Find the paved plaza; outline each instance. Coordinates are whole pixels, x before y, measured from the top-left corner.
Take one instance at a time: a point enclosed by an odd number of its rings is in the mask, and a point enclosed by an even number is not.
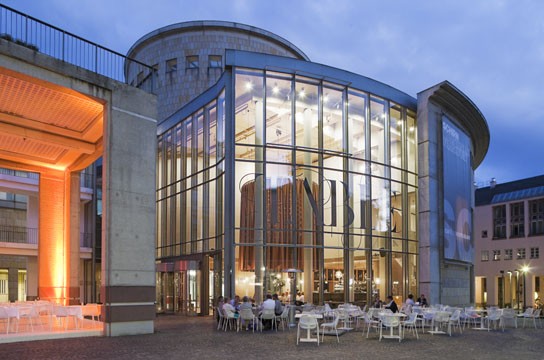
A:
[[[365,338],[361,331],[352,331],[341,336],[339,345],[335,337],[325,336],[325,342],[318,346],[314,343],[302,343],[296,346],[296,329],[263,332],[254,334],[250,331],[235,332],[231,331],[224,332],[215,330],[215,321],[209,317],[186,317],[171,315],[157,317],[155,325],[156,329],[155,334],[118,337],[93,337],[0,344],[0,359],[178,359],[276,359],[280,360],[327,359],[440,359],[466,360],[471,359],[544,359],[544,329],[524,328],[486,331],[466,330],[461,334],[455,332],[452,337],[445,335],[420,334],[419,341],[408,332],[405,339],[400,343],[396,340],[389,339],[378,340],[378,333],[371,331],[369,339]]]

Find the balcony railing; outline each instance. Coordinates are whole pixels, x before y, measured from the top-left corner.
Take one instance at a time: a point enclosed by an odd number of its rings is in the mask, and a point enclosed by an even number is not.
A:
[[[38,245],[38,229],[36,228],[17,227],[17,226],[0,225],[0,242]],[[82,232],[80,234],[80,247],[91,248],[92,246],[92,233]]]
[[[81,233],[80,234],[80,247],[91,248],[92,246],[92,235],[91,233],[83,232]]]
[[[14,243],[25,244],[29,244],[38,245],[38,228],[29,228],[23,227],[2,225],[0,228],[0,242]]]
[[[38,173],[22,171],[15,170],[3,168],[0,168],[0,175],[6,175],[20,177],[34,179],[39,179],[39,175]]]
[[[156,77],[156,70],[152,67],[75,35],[4,5],[0,4],[0,38],[13,42],[39,52],[121,82],[128,83],[125,71],[129,69],[134,74],[138,74],[139,81],[135,86],[147,92],[154,93],[155,88],[153,82]]]

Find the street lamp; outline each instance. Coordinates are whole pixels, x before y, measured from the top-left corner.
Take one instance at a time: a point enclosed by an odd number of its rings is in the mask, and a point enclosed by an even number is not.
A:
[[[519,282],[519,270],[516,269],[515,271],[516,275],[516,289],[517,307],[517,308],[519,312],[520,302],[520,294],[519,287],[520,289]]]
[[[504,279],[505,281],[504,274],[504,270],[500,270],[501,275],[502,279],[501,278],[502,294],[500,304],[499,303],[500,308],[504,308],[505,298],[505,284]]]
[[[524,311],[526,307],[526,275],[529,270],[529,268],[526,264],[525,266],[523,266],[521,270],[523,274],[523,299]]]

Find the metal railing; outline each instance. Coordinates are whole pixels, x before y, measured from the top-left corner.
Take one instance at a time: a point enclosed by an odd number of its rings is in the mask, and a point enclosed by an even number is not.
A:
[[[80,234],[80,247],[91,248],[92,248],[92,234],[87,232],[83,232],[81,233]]]
[[[15,170],[3,168],[0,168],[0,175],[7,175],[32,179],[39,179],[39,175],[38,173],[22,171]]]
[[[155,89],[153,82],[156,77],[154,68],[136,60],[127,57],[121,54],[68,32],[4,5],[0,4],[0,37],[39,52],[121,82],[128,83],[127,74],[130,69],[132,78],[139,80],[131,85],[153,94]]]
[[[12,243],[27,244],[31,244],[38,245],[38,228],[31,228],[14,226],[4,225],[0,225],[0,242]],[[80,234],[80,247],[91,248],[92,246],[92,233],[82,232]]]
[[[0,225],[0,242],[14,243],[27,244],[31,244],[38,245],[38,228],[30,228],[4,225]]]

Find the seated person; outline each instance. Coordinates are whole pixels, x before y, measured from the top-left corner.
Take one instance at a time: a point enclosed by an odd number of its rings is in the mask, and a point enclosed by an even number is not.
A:
[[[389,309],[394,313],[398,312],[398,307],[393,298],[390,294],[387,298],[387,303],[385,307],[387,309]]]
[[[283,310],[283,305],[279,299],[277,294],[274,294],[272,297],[275,303],[275,312],[276,316],[278,316],[282,314]]]
[[[234,307],[230,302],[228,297],[225,297],[224,300],[223,310],[225,314],[225,316],[230,317],[234,317],[236,318],[238,314],[237,313],[236,309]]]
[[[417,303],[418,302],[420,306],[424,307],[428,306],[428,303],[426,298],[424,294],[421,294],[420,298],[417,299]]]
[[[246,309],[252,310],[252,303],[250,301],[248,296],[244,296],[242,299],[242,302],[239,307],[239,310]]]
[[[275,302],[272,298],[272,294],[267,294],[266,296],[266,300],[262,303],[261,307],[261,311],[267,309],[275,310],[276,303]],[[263,328],[266,329],[271,329],[272,325],[272,320],[268,319],[266,320],[262,320]]]

